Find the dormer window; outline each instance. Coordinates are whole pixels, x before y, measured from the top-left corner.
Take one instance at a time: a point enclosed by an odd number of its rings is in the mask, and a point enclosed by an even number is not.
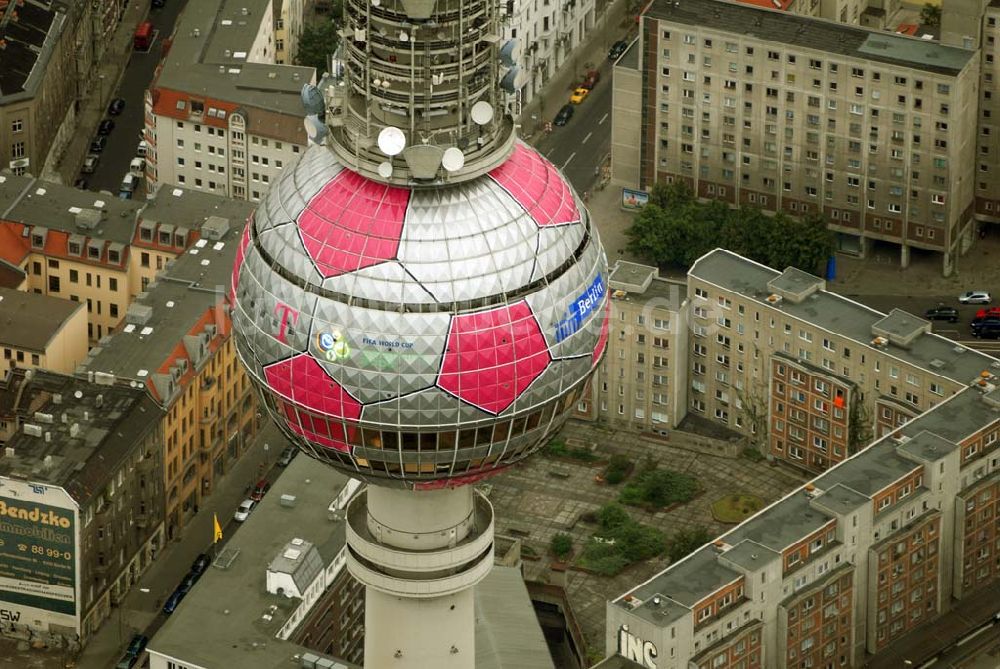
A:
[[[140,240],[145,241],[151,242],[153,238],[153,232],[151,228],[140,228]]]
[[[32,234],[31,237],[32,248],[42,248],[44,245],[45,239],[44,235],[38,234]]]
[[[120,259],[120,255],[119,251],[115,250],[109,250],[108,255],[108,262],[116,264],[120,264],[121,260]]]
[[[161,231],[159,235],[159,243],[163,245],[170,246],[172,241],[172,236],[170,232]]]
[[[82,248],[80,243],[71,241],[68,246],[69,254],[76,256],[80,256],[82,252]]]

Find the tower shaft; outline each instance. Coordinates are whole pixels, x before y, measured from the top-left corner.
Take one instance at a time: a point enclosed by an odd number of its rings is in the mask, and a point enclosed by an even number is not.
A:
[[[429,491],[407,491],[371,485],[351,501],[347,510],[348,569],[353,576],[366,586],[365,669],[422,669],[428,667],[448,669],[473,669],[475,665],[475,620],[473,586],[488,574],[493,564],[493,511],[490,502],[470,486]]]

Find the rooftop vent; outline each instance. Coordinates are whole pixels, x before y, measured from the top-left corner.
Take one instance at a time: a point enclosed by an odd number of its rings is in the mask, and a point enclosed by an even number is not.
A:
[[[28,423],[24,423],[24,434],[36,437],[41,437],[43,432],[41,426]]]
[[[773,293],[767,296],[766,301],[773,305],[776,305],[781,302],[782,298],[780,295],[774,294]]]
[[[296,506],[296,496],[289,494],[282,494],[280,497],[280,505],[284,507],[293,508]]]
[[[39,423],[50,424],[54,424],[54,417],[52,414],[40,412],[35,412],[34,416],[34,420]]]
[[[888,343],[888,339],[881,336],[877,336],[871,340],[871,346],[878,348],[882,348],[886,347]]]

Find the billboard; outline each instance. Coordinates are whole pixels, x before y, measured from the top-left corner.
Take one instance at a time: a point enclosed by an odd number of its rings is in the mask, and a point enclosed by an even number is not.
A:
[[[649,194],[644,191],[622,188],[622,201],[621,206],[623,209],[633,211],[641,209],[648,203]]]
[[[19,616],[21,623],[42,619],[51,623],[74,626],[77,615],[77,507],[62,489],[17,481],[3,480],[0,484],[0,608],[8,621]],[[44,612],[63,615],[38,615]]]

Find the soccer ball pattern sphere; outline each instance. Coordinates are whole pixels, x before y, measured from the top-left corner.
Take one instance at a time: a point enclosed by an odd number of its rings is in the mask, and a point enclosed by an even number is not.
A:
[[[518,143],[506,162],[487,174],[460,184],[407,188],[378,183],[349,170],[325,146],[311,146],[275,183],[250,220],[240,242],[232,282],[232,318],[238,354],[277,424],[303,451],[354,476],[382,484],[421,488],[468,483],[528,456],[566,421],[607,345],[607,261],[590,217],[560,173],[531,147]]]

